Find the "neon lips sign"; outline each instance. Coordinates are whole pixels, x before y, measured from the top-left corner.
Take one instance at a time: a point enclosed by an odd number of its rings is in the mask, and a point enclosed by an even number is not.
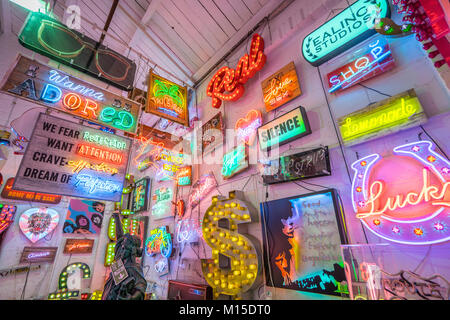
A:
[[[264,39],[258,34],[253,34],[250,50],[250,55],[246,54],[241,57],[235,70],[225,66],[217,71],[208,84],[206,94],[212,98],[212,107],[216,108],[220,108],[222,100],[229,101],[237,101],[244,93],[244,84],[251,78],[263,67],[266,61],[266,57],[264,54]],[[225,94],[224,92],[229,92],[229,94]]]
[[[423,245],[444,242],[450,240],[450,162],[434,151],[434,145],[428,141],[419,141],[399,146],[393,149],[395,157],[390,160],[382,159],[378,153],[370,155],[353,163],[352,168],[355,172],[352,184],[352,204],[356,215],[371,232],[384,239],[395,242],[414,245]],[[400,165],[406,171],[408,168],[408,175],[401,184],[399,181],[383,181],[379,176],[377,180],[371,179],[375,172],[382,175],[382,165],[388,167],[394,159],[394,169]],[[417,162],[421,171],[420,175],[411,175],[411,157],[417,169]],[[396,190],[398,185],[403,189],[407,187],[406,192]],[[419,180],[410,178],[414,176],[420,176]],[[384,177],[392,177],[392,171]],[[418,188],[412,191],[408,188]],[[402,172],[398,171],[396,177]]]

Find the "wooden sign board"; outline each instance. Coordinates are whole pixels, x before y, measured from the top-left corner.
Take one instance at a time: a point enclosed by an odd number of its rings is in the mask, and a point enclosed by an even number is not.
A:
[[[87,254],[92,253],[94,243],[94,239],[66,239],[66,243],[65,244],[63,253],[66,254],[76,254],[78,253],[83,254]]]
[[[36,123],[32,136],[17,173],[14,183],[13,188],[18,190],[29,191],[45,190],[54,194],[106,201],[120,201],[127,169],[131,140],[127,138],[97,130],[62,119],[41,113]]]
[[[221,111],[202,126],[202,142],[201,140],[202,147],[202,151],[203,155],[207,154],[216,148],[224,143],[224,129],[225,129],[223,116]]]
[[[20,260],[20,263],[33,263],[52,262],[55,260],[56,254],[58,247],[24,247]]]
[[[407,91],[368,106],[362,109],[339,118],[338,123],[342,139],[345,145],[354,145],[396,132],[420,125],[427,121],[427,117],[413,88]]]
[[[53,204],[59,204],[62,198],[60,195],[55,195],[43,193],[33,192],[22,191],[13,189],[14,178],[9,178],[6,183],[1,193],[1,197],[7,199],[35,202]]]
[[[294,62],[291,62],[285,66],[270,77],[265,79],[261,84],[262,88],[264,102],[266,107],[266,111],[269,112],[277,108],[299,96],[302,92],[299,84]]]
[[[187,88],[179,85],[151,72],[149,77],[147,99],[146,112],[151,113],[168,120],[173,121],[188,127],[189,125],[189,114],[187,104]]]
[[[76,78],[71,75],[60,70],[23,56],[19,54],[13,66],[4,79],[0,87],[0,91],[46,107],[55,108],[69,114],[109,127],[131,133],[136,132],[141,107],[138,103],[95,86],[85,81]]]

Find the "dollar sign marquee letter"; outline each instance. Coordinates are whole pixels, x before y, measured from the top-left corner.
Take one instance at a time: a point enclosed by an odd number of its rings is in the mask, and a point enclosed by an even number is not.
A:
[[[260,268],[259,256],[254,243],[247,237],[238,232],[238,224],[249,223],[252,221],[250,211],[244,201],[237,199],[237,191],[231,191],[228,199],[216,197],[212,197],[212,204],[207,210],[204,216],[202,225],[203,235],[206,242],[212,249],[212,259],[202,259],[202,271],[205,278],[214,291],[214,297],[217,298],[221,294],[228,295],[238,299],[254,285]]]

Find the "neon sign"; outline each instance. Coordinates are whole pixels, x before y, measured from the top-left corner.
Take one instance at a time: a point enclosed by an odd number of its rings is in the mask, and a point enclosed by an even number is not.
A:
[[[425,122],[427,117],[413,88],[407,91],[394,96],[342,117],[338,119],[338,123],[342,139],[346,145],[353,145],[379,137],[388,134],[415,126]]]
[[[150,178],[143,178],[135,182],[135,185],[131,195],[131,208],[132,212],[136,213],[146,211],[148,210],[148,201],[150,189]]]
[[[148,256],[152,256],[160,252],[163,257],[168,258],[172,255],[172,238],[171,234],[167,231],[167,227],[164,226],[151,230],[150,235],[146,242],[145,247],[145,251]]]
[[[58,249],[58,247],[24,247],[20,260],[20,263],[30,263],[49,262],[53,262],[56,256],[56,253]]]
[[[393,149],[395,155],[401,156],[397,162],[408,157],[414,159],[419,165],[421,173],[420,178],[415,175],[416,179],[410,179],[408,184],[409,188],[416,187],[420,190],[392,193],[396,186],[394,182],[371,178],[373,171],[379,172],[379,168],[383,163],[379,154],[372,154],[353,163],[352,168],[355,173],[352,184],[352,204],[356,215],[368,229],[381,238],[391,241],[405,244],[422,245],[442,242],[450,240],[449,212],[450,203],[447,198],[450,192],[450,162],[434,151],[434,145],[428,141],[419,141],[399,146]],[[407,163],[401,165],[406,166]]]
[[[389,2],[386,0],[358,0],[305,37],[302,43],[302,49],[303,57],[312,65],[317,67],[367,38],[376,33],[373,28],[375,16],[381,18],[390,16]]]
[[[14,216],[17,209],[17,207],[0,203],[0,235],[7,230],[7,229],[14,221]]]
[[[82,287],[81,280],[91,278],[91,272],[89,266],[85,263],[77,262],[79,263],[72,263],[66,266],[61,272],[59,277],[58,286],[58,291],[48,294],[48,300],[63,300],[77,298],[79,297],[81,288]],[[82,277],[80,279],[79,273]]]
[[[176,201],[176,215],[181,218],[184,216],[185,210],[185,205],[184,200],[180,199]]]
[[[338,69],[327,74],[329,88],[329,92],[332,93],[348,88],[358,83],[374,77],[379,74],[387,71],[393,68],[395,64],[389,45],[383,38],[380,38],[366,46],[360,54],[358,51],[353,60]]]
[[[177,185],[180,186],[184,186],[191,185],[192,181],[192,166],[185,166],[187,167],[183,167],[177,170],[175,180],[177,181]]]
[[[92,253],[93,246],[94,244],[94,240],[92,239],[66,239],[63,252],[66,254],[81,253]]]
[[[102,126],[110,127],[134,134],[137,129],[137,121],[140,111],[140,104],[89,84],[67,74],[62,71],[53,69],[46,65],[19,55],[14,67],[7,76],[5,81],[1,88],[3,92],[49,107],[56,108],[65,112],[97,123]],[[104,141],[105,145],[116,148],[113,137],[108,141]],[[95,142],[97,137],[87,136],[88,141]]]
[[[47,208],[32,208],[27,210],[20,216],[19,221],[19,226],[24,235],[33,243],[35,243],[52,232],[58,224],[59,220],[59,215],[57,211],[53,209]]]
[[[237,147],[224,155],[223,160],[222,172],[222,176],[226,179],[230,178],[248,168],[249,164],[247,158],[248,158],[246,144],[242,144]]]
[[[190,208],[193,208],[199,204],[202,199],[208,194],[217,186],[217,182],[215,178],[213,172],[203,175],[196,181],[192,187],[191,193],[189,194],[189,198],[188,202]]]
[[[156,189],[154,194],[152,198],[154,202],[152,209],[152,215],[155,220],[160,219],[173,215],[172,205],[173,195],[172,189],[168,187],[163,187]]]
[[[33,192],[27,192],[13,189],[14,178],[9,178],[6,183],[1,193],[1,197],[7,199],[19,200],[35,202],[54,204],[60,203],[62,197],[57,195]]]
[[[220,108],[223,100],[228,101],[236,101],[245,93],[244,85],[248,80],[254,76],[256,72],[262,69],[266,61],[266,57],[264,54],[264,39],[258,34],[253,34],[250,50],[250,55],[246,54],[241,57],[235,70],[225,66],[219,69],[211,79],[207,87],[206,94],[210,97],[212,97],[212,107],[216,108]],[[229,92],[229,94],[225,94],[224,91]]]
[[[238,141],[243,142],[251,147],[255,139],[257,134],[257,130],[262,124],[262,115],[260,111],[252,109],[254,110],[250,110],[244,118],[239,118],[235,125],[235,130],[237,134]]]

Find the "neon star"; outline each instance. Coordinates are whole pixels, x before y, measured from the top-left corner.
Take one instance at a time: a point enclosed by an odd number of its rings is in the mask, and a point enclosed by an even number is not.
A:
[[[414,234],[416,234],[418,236],[422,236],[424,232],[421,228],[415,228],[414,230]]]
[[[401,231],[400,230],[398,227],[394,226],[392,229],[393,232],[397,234]]]
[[[437,160],[436,159],[434,156],[431,155],[427,157],[427,159],[429,162],[433,162]]]
[[[416,152],[420,151],[420,147],[419,146],[415,146],[411,149],[415,152]]]
[[[438,231],[440,231],[444,229],[444,225],[438,222],[434,224],[434,228]]]

